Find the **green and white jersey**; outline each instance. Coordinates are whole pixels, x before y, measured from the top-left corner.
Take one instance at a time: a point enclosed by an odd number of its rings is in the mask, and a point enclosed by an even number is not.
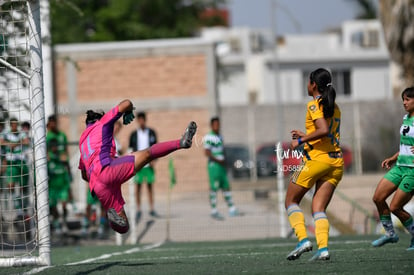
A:
[[[399,155],[397,161],[397,165],[402,166],[414,167],[414,155],[411,151],[411,147],[414,146],[414,117],[409,117],[408,114],[404,116],[403,123],[400,129],[400,146]]]
[[[204,148],[210,150],[213,156],[219,160],[224,160],[224,150],[222,137],[211,131],[211,132],[204,136],[203,140],[204,146]]]
[[[46,142],[48,146],[49,144],[51,139],[56,139],[58,143],[58,150],[60,154],[66,153],[67,143],[68,143],[67,140],[66,134],[60,131],[59,131],[56,133],[52,131],[48,130],[46,134]]]
[[[4,146],[4,147],[6,154],[6,160],[8,161],[25,160],[25,153],[24,151],[25,147],[22,143],[23,140],[27,138],[27,137],[26,133],[22,132],[12,133],[14,132],[7,132],[3,134],[3,139],[8,143],[14,143],[17,145],[15,146]]]

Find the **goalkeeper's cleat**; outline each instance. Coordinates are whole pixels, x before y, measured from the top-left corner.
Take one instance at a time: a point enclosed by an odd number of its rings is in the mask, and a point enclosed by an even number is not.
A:
[[[127,232],[129,229],[129,225],[127,221],[128,220],[126,220],[118,214],[114,208],[110,208],[107,212],[108,219],[111,227],[113,229],[117,232],[122,234]]]
[[[221,221],[225,219],[224,218],[219,212],[213,212],[215,213],[211,213],[211,217],[214,219]]]
[[[185,131],[185,132],[180,140],[180,147],[183,148],[190,148],[192,145],[192,140],[196,132],[197,128],[197,126],[195,122],[193,121],[191,121]]]
[[[394,236],[384,235],[382,236],[376,240],[372,242],[372,246],[375,247],[379,247],[384,245],[388,243],[397,243],[399,240],[399,238],[397,234],[392,235]]]
[[[409,251],[414,251],[414,237],[412,237],[410,245],[406,250]]]
[[[295,260],[299,258],[303,253],[311,251],[313,247],[311,242],[306,238],[305,238],[297,244],[296,248],[287,255],[287,260]]]
[[[330,255],[328,249],[329,248],[321,248],[323,249],[319,249],[309,260],[310,261],[316,261],[320,260],[322,261],[326,260],[330,260]]]

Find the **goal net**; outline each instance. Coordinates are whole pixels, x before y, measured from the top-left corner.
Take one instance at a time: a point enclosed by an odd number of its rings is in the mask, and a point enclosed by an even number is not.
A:
[[[40,27],[40,9],[39,0],[25,1],[10,0],[6,1],[0,0],[0,266],[45,265],[50,265],[49,213],[48,204],[47,163],[45,136],[44,99],[42,83],[42,71]]]

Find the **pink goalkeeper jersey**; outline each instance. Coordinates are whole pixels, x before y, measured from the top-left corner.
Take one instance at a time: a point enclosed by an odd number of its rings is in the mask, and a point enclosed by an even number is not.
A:
[[[116,151],[115,142],[113,136],[114,124],[123,114],[119,112],[118,105],[106,113],[104,115],[100,120],[87,126],[87,127],[80,137],[79,146],[81,156],[80,157],[79,169],[85,170],[90,184],[90,189],[93,190],[95,182],[91,178],[92,174],[98,175],[103,168],[111,163],[112,159],[115,159]]]

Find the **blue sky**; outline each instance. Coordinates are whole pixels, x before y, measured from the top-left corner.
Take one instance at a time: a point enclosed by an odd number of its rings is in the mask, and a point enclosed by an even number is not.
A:
[[[333,27],[339,27],[343,21],[354,19],[358,12],[356,5],[350,0],[229,0],[229,8],[231,15],[231,20],[232,26],[249,26],[253,28],[271,28],[272,8],[272,1],[276,3],[276,26],[278,34],[299,33],[317,33]]]

